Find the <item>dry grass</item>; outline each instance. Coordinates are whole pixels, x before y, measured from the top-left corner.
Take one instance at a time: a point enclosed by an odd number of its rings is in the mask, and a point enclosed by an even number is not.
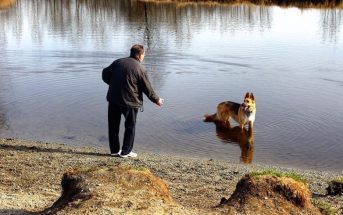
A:
[[[280,172],[276,170],[271,169],[259,172],[253,172],[249,174],[249,176],[258,180],[262,180],[267,179],[271,177],[275,177],[275,180],[267,180],[273,183],[271,185],[275,191],[281,194],[288,200],[294,203],[303,207],[307,207],[310,203],[311,194],[308,189],[306,180],[299,175],[293,172]]]
[[[275,186],[274,184],[275,191],[279,192],[281,194],[286,197],[286,199],[294,203],[303,207],[307,207],[311,204],[310,203],[311,194],[306,185],[300,182],[296,181],[291,178],[283,177],[276,181]]]
[[[170,209],[183,210],[173,200],[165,182],[155,176],[148,169],[142,170],[134,169],[126,167],[114,167],[101,168],[99,167],[81,168],[75,168],[70,170],[64,174],[61,182],[62,188],[62,192],[61,196],[53,205],[42,212],[44,214],[78,214],[82,211],[82,214],[102,214],[106,212],[110,212],[114,214],[119,214],[123,212],[137,214],[141,213],[145,214],[149,214],[156,211],[162,211]]]
[[[293,214],[320,214],[319,210],[313,206],[310,200],[311,198],[311,194],[305,183],[292,179],[294,178],[285,177],[284,174],[273,172],[270,174],[265,173],[254,173],[252,177],[249,173],[239,181],[233,194],[228,200],[222,200],[222,205],[226,205],[235,207],[239,211],[243,213],[247,211],[254,211],[258,214]]]

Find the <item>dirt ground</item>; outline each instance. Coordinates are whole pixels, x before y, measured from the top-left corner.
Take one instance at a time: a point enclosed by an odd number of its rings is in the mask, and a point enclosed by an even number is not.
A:
[[[98,209],[83,211],[87,214],[126,214],[131,210],[130,214],[239,214],[240,212],[231,207],[217,207],[223,197],[228,199],[235,190],[238,181],[249,172],[272,168],[264,166],[232,164],[225,162],[210,160],[189,159],[164,155],[140,153],[137,158],[121,158],[109,156],[106,149],[81,147],[70,147],[60,144],[56,144],[8,139],[0,139],[0,214],[29,214],[33,212],[41,212],[50,207],[61,197],[62,190],[61,183],[64,173],[76,170],[83,170],[88,184],[97,193]],[[325,195],[328,181],[343,173],[322,172],[302,170],[294,170],[278,167],[272,167],[284,171],[298,171],[308,182],[312,198],[325,202],[337,210],[337,214],[341,214],[343,210],[343,196],[329,196]],[[141,178],[141,184],[131,188],[136,191],[123,191],[121,187],[130,186],[124,181],[136,181]],[[59,211],[58,214],[78,214],[77,207],[76,206]],[[158,191],[151,193],[155,188],[146,185],[145,183],[160,184]],[[116,200],[117,204],[107,203],[111,198]],[[151,203],[139,203],[137,196],[141,200],[145,200]],[[111,206],[102,207],[105,203]],[[165,197],[161,198],[162,194],[157,192],[162,192]],[[89,208],[96,207],[88,204]]]

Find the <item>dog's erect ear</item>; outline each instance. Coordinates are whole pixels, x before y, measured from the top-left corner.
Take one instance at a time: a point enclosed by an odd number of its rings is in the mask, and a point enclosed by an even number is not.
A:
[[[255,101],[253,93],[252,94],[251,92],[250,97],[253,101],[254,99]]]
[[[245,96],[245,98],[249,98],[249,92],[247,92]]]

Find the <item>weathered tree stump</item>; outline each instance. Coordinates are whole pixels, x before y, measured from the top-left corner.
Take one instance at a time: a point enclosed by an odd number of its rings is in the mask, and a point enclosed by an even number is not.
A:
[[[61,196],[53,205],[42,212],[40,214],[48,215],[53,214],[62,209],[69,203],[78,200],[85,200],[90,198],[91,194],[89,190],[88,185],[85,178],[81,173],[73,171],[69,171],[71,172],[67,172],[63,175],[61,184],[62,188],[62,194]]]
[[[334,180],[330,182],[329,181],[329,186],[327,188],[327,194],[330,195],[334,195],[332,196],[338,195],[342,195],[343,193],[343,180]]]

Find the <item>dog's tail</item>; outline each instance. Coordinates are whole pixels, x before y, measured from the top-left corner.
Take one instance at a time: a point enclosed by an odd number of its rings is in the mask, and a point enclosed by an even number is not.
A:
[[[205,122],[213,122],[217,120],[217,114],[216,113],[214,114],[205,114],[203,120]]]

